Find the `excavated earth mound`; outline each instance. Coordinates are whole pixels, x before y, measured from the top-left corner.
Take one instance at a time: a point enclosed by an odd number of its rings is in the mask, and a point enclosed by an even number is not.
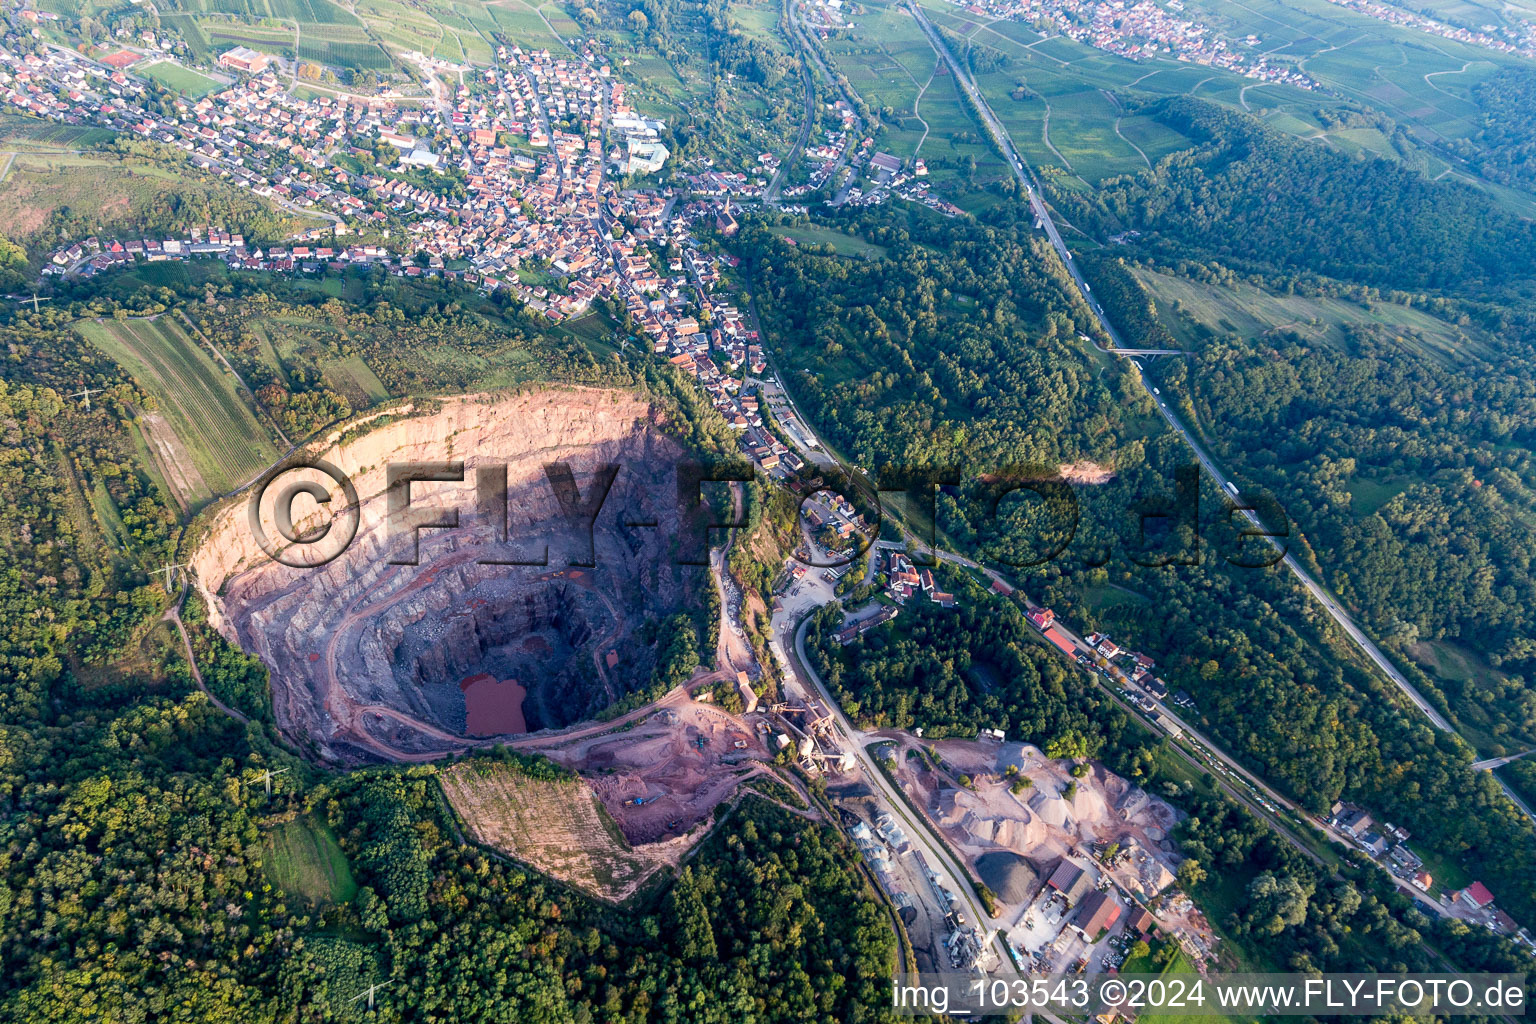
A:
[[[1032,897],[1039,886],[1040,879],[1028,860],[1016,853],[1005,851],[994,851],[981,855],[976,862],[976,867],[982,881],[1005,903],[1020,904]]]
[[[499,729],[557,729],[589,716],[650,681],[654,648],[632,636],[647,620],[673,614],[698,592],[706,570],[678,564],[680,519],[677,472],[685,453],[662,429],[658,410],[632,393],[589,389],[553,389],[515,396],[468,396],[444,400],[430,411],[401,407],[334,434],[310,450],[349,479],[357,499],[316,469],[289,470],[263,489],[257,516],[265,546],[252,522],[249,494],[220,509],[190,562],[217,629],[270,668],[275,715],[284,735],[323,759],[345,762],[433,759]],[[462,479],[410,483],[408,510],[391,510],[386,466],[462,462]],[[307,540],[329,526],[328,534],[311,544],[282,544],[277,510],[286,487],[307,481],[321,486],[293,498],[288,536]],[[457,511],[458,526],[412,529],[403,516],[444,522]],[[611,471],[612,484],[593,519],[591,503]],[[339,548],[354,521],[356,534],[336,558],[312,565]]]

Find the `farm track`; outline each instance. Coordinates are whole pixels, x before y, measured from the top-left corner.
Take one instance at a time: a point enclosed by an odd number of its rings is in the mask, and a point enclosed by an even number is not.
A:
[[[186,630],[180,616],[180,611],[186,597],[188,588],[184,581],[178,600],[162,615],[162,619],[174,625],[182,642],[185,656],[195,683],[200,691],[205,694],[213,705],[225,714],[243,725],[248,725],[250,720],[246,715],[224,703],[208,689],[201,674]]]
[[[1050,138],[1050,122],[1051,108],[1048,101],[1042,101],[1044,105],[1044,111],[1041,128],[1041,139],[1044,144],[1057,158],[1061,160],[1064,167],[1080,180],[1084,180],[1077,173],[1070,161],[1055,147]]]
[[[1152,168],[1152,163],[1143,150],[1122,133],[1120,126],[1123,120],[1123,107],[1113,92],[1102,88],[1101,93],[1117,110],[1121,111],[1121,115],[1116,117],[1113,127],[1115,135],[1137,152],[1144,162],[1149,170]]]

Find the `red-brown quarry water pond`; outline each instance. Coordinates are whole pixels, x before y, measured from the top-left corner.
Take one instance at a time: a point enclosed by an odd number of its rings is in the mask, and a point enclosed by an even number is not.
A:
[[[463,679],[459,685],[466,701],[466,732],[471,735],[483,736],[527,732],[522,707],[527,691],[516,679],[500,681],[488,673],[479,673]]]

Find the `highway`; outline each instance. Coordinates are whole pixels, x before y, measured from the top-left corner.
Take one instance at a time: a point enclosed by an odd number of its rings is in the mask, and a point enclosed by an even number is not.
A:
[[[1164,353],[1160,350],[1123,349],[1121,338],[1091,293],[1090,286],[1082,277],[1029,172],[1007,134],[976,85],[925,16],[916,0],[908,0],[908,8],[964,89],[1000,149],[1029,194],[1031,208],[1105,336],[1112,342],[1112,349],[1099,349],[1118,355]],[[1269,542],[1285,556],[1281,560],[1359,648],[1440,731],[1455,732],[1443,715],[1414,687],[1367,636],[1322,585],[1287,552],[1280,540],[1270,537]],[[1153,393],[1145,378],[1141,381],[1166,422],[1191,449],[1205,470],[1225,493],[1236,493],[1236,488],[1179,421],[1160,396]],[[1254,511],[1243,511],[1245,518],[1262,533],[1263,527]]]
[[[1474,771],[1491,770],[1524,758],[1536,751],[1529,750],[1507,756],[1491,758],[1476,762],[1471,766]]]
[[[1112,349],[1090,340],[1101,351],[1126,357],[1181,354],[1168,350],[1127,349],[1081,275],[1028,170],[984,98],[914,0],[909,0],[908,9],[969,97],[1030,197],[1031,208]],[[1260,794],[1260,800],[1231,779],[1215,774],[1216,783],[1229,795],[1272,826],[1308,858],[1319,862],[1318,855],[1277,815],[1261,805],[1261,798],[1305,820],[1311,817],[1241,765],[1165,706],[1162,713],[1181,733]],[[1275,538],[1269,538],[1285,565],[1358,647],[1438,729],[1453,732],[1450,723],[1396,668],[1327,591]],[[881,792],[901,820],[913,825],[905,804],[864,748],[866,737],[851,724],[807,662],[803,643],[806,621],[802,620],[796,629],[793,662],[775,645],[792,678],[808,680],[835,716],[838,727],[875,788]],[[978,925],[996,929],[1001,923],[981,913],[968,883],[969,876],[923,822],[909,830],[928,852],[935,844],[945,855],[937,861],[954,879],[950,886],[970,908]],[[1195,454],[1202,467],[1225,493],[1234,494],[1236,487],[1143,378],[1143,384],[1163,418]],[[932,552],[938,559],[982,572],[992,581],[1007,583],[997,572],[950,551]],[[1170,749],[1199,772],[1208,766],[1178,743],[1170,743]],[[1128,713],[1138,713],[1112,686],[1100,680],[1105,689]],[[1532,812],[1507,785],[1498,780],[1508,797],[1528,816]],[[1243,515],[1261,536],[1266,532],[1256,513],[1244,510]],[[1390,874],[1394,884],[1415,899],[1424,895]],[[1354,849],[1346,837],[1326,828],[1328,839]],[[1088,646],[1070,630],[1062,629],[1080,651]],[[878,540],[874,546],[883,549],[907,546]],[[1424,900],[1443,916],[1449,912],[1429,900]],[[798,419],[809,434],[810,423],[803,415]]]
[[[1536,820],[1536,812],[1506,783],[1496,775],[1494,777],[1508,797],[1523,814],[1529,819]]]
[[[974,106],[993,139],[1029,195],[1032,210],[1112,349],[1105,349],[1090,338],[1096,349],[1125,357],[1138,352],[1162,354],[1163,350],[1132,350],[1123,348],[1122,340],[1081,275],[1031,175],[1004,128],[970,76],[924,14],[916,0],[907,0],[907,7]],[[1282,563],[1329,614],[1338,626],[1436,729],[1460,736],[1447,719],[1412,685],[1321,584],[1285,548],[1281,540],[1269,536],[1268,541],[1282,556]],[[1238,490],[1144,378],[1140,379],[1165,421],[1195,454],[1202,467],[1225,493],[1235,494]],[[1505,781],[1494,774],[1494,779],[1509,799],[1530,820],[1536,821],[1536,814]],[[1212,744],[1204,744],[1228,766],[1253,781],[1253,777]],[[1241,513],[1262,536],[1266,533],[1258,515],[1249,509]]]
[[[1283,555],[1282,562],[1303,586],[1329,613],[1339,627],[1354,641],[1357,646],[1437,728],[1443,731],[1455,732],[1450,723],[1401,673],[1329,593],[1286,549],[1282,540],[1267,536],[1269,543]],[[1223,474],[1205,450],[1190,434],[1160,396],[1154,396],[1153,400],[1166,422],[1194,453],[1201,465],[1223,491],[1229,494],[1236,493],[1236,485]],[[1265,527],[1256,513],[1250,510],[1242,510],[1242,515],[1259,534],[1265,534]]]

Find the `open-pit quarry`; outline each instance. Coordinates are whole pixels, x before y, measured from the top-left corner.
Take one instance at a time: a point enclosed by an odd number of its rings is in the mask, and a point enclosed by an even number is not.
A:
[[[322,759],[349,765],[376,760],[430,760],[479,742],[578,723],[649,682],[656,653],[635,635],[646,623],[687,607],[708,584],[705,568],[678,564],[680,518],[677,473],[685,451],[663,431],[659,411],[640,396],[620,391],[556,388],[518,395],[473,395],[396,408],[343,428],[308,449],[350,482],[350,491],[316,468],[290,469],[263,488],[253,525],[249,492],[219,508],[189,562],[217,629],[270,667],[276,721],[287,739]],[[426,474],[457,477],[388,486],[388,466],[440,464]],[[291,498],[292,520],[283,531],[280,505]],[[354,525],[356,533],[342,551],[325,560]],[[594,503],[609,475],[612,483],[599,507]]]

